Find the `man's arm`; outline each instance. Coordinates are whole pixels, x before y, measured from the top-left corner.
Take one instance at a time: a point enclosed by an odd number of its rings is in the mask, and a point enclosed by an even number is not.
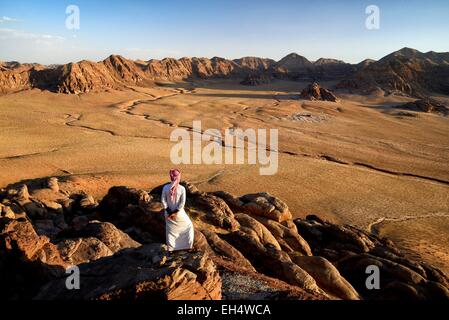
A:
[[[183,191],[181,193],[180,197],[180,201],[178,205],[176,210],[175,210],[171,213],[170,214],[168,218],[170,219],[174,219],[179,211],[184,208],[186,200],[186,197],[184,189],[182,189]]]
[[[166,199],[166,188],[163,188],[161,195],[161,202],[163,206],[165,212],[170,213],[169,211],[170,211],[168,207],[168,205]]]

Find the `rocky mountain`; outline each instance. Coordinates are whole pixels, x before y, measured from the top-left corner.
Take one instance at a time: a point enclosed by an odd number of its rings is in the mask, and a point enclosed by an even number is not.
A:
[[[293,53],[277,62],[269,59],[254,57],[244,57],[240,59],[230,60],[218,57],[208,58],[185,57],[180,59],[166,58],[161,60],[133,61],[117,55],[112,55],[100,62],[82,61],[59,66],[47,67],[39,65],[12,63],[3,63],[0,67],[0,92],[4,92],[34,88],[38,88],[63,93],[83,93],[93,91],[102,91],[112,88],[120,88],[127,85],[147,85],[150,81],[161,80],[179,81],[185,80],[224,78],[243,79],[249,76],[271,79],[276,78],[293,80],[323,78],[335,78],[340,79],[347,75],[350,65],[328,59],[322,59],[315,65],[300,55]]]
[[[302,71],[313,67],[313,63],[311,62],[306,58],[296,53],[292,53],[286,56],[276,63],[275,68],[280,70],[284,70],[287,72],[291,72],[293,73],[298,72],[302,72]]]
[[[245,68],[249,71],[261,71],[261,72],[269,70],[276,64],[276,61],[270,59],[255,57],[244,57],[242,58],[233,60],[235,63],[243,68]]]
[[[391,242],[349,225],[336,225],[311,215],[304,219],[294,219],[287,205],[281,200],[267,193],[250,194],[239,196],[220,191],[206,193],[187,182],[182,182],[187,191],[186,210],[195,225],[194,250],[169,253],[165,244],[165,224],[160,197],[162,185],[149,192],[125,187],[112,187],[104,198],[98,202],[83,191],[74,189],[68,180],[51,178],[11,186],[0,193],[0,294],[3,301],[20,299],[99,300],[208,299],[276,299],[315,300],[338,299],[350,300],[367,299],[449,300],[449,279],[439,270],[425,263],[409,259]],[[375,265],[381,270],[381,284],[379,290],[368,290],[365,284],[367,267]],[[66,284],[68,275],[65,271],[75,265],[80,269],[80,290],[67,290]]]
[[[385,90],[386,94],[393,93],[398,93],[416,97],[424,97],[432,93],[449,94],[449,53],[440,53],[432,52],[423,53],[417,50],[408,48],[404,48],[386,56],[378,61],[367,64],[352,76],[339,84],[338,88],[356,89],[365,92],[369,92],[378,89]]]
[[[356,67],[358,70],[362,70],[371,64],[375,62],[376,62],[376,60],[370,59],[366,59],[362,61],[356,65]]]
[[[321,58],[312,63],[315,66],[321,66],[334,65],[338,65],[345,64],[345,62],[340,60],[333,59],[327,58]]]
[[[121,88],[128,85],[137,85],[146,86],[156,80],[166,80],[173,81],[203,79],[228,78],[240,81],[249,76],[298,81],[340,81],[335,88],[367,93],[377,90],[383,90],[386,94],[394,93],[418,97],[423,97],[433,92],[445,94],[449,94],[449,53],[440,53],[432,52],[422,53],[414,49],[404,48],[376,61],[367,59],[358,64],[350,64],[336,59],[321,58],[314,62],[296,53],[292,53],[278,61],[255,57],[244,57],[240,59],[230,60],[218,57],[208,58],[185,57],[180,59],[166,58],[161,60],[133,61],[117,55],[112,55],[101,62],[82,61],[59,66],[44,66],[36,64],[21,64],[17,62],[1,62],[0,67],[0,92],[5,92],[36,88],[64,93],[82,93],[92,91],[102,91],[112,88]]]

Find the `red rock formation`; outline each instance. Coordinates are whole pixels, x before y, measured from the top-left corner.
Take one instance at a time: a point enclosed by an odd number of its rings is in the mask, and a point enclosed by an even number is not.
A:
[[[312,83],[302,90],[300,94],[300,98],[315,101],[315,100],[326,101],[336,102],[339,100],[338,99],[333,93],[328,90],[321,87],[320,86],[320,85],[316,83]]]
[[[286,204],[277,198],[266,193],[244,195],[239,197],[223,192],[207,193],[199,191],[193,184],[182,182],[188,192],[186,210],[195,225],[195,236],[193,252],[177,252],[169,255],[165,244],[165,222],[160,199],[161,185],[150,192],[124,187],[113,187],[98,205],[93,198],[83,192],[71,194],[60,187],[55,179],[50,179],[44,183],[35,184],[45,188],[21,186],[0,193],[0,299],[94,299],[101,300],[130,299],[135,300],[158,299],[323,299],[449,299],[449,279],[439,270],[419,261],[414,261],[405,255],[389,241],[349,225],[336,225],[312,216],[294,221]],[[80,290],[66,290],[64,270],[69,264],[79,265],[82,285]],[[381,268],[382,285],[380,290],[366,290],[366,268],[369,264]]]

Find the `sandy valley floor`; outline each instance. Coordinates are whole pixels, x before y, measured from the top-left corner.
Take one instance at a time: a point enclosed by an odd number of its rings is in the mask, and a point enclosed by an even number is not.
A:
[[[251,128],[279,128],[279,167],[277,175],[261,176],[257,165],[179,165],[185,179],[196,182],[202,190],[224,190],[237,194],[267,191],[286,201],[294,215],[301,216],[313,213],[340,223],[351,223],[377,232],[392,239],[419,259],[430,261],[449,273],[449,118],[433,114],[415,113],[404,115],[390,107],[403,102],[406,98],[365,97],[353,95],[339,95],[341,102],[311,102],[298,99],[298,92],[305,84],[290,82],[281,82],[259,87],[247,87],[224,81],[188,84],[168,84],[152,88],[130,88],[125,91],[68,95],[33,90],[0,96],[0,188],[23,180],[54,176],[64,176],[75,185],[89,190],[100,198],[110,186],[120,184],[145,188],[153,187],[167,181],[167,170],[174,166],[170,161],[170,133],[178,127],[191,128],[193,120],[202,120],[202,129]]]

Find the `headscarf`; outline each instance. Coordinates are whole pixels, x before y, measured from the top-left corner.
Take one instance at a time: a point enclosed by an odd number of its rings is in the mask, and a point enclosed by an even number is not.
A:
[[[171,169],[169,172],[171,182],[170,191],[170,195],[172,202],[175,202],[176,201],[177,193],[177,188],[180,182],[181,178],[181,174],[179,170],[177,169]]]

